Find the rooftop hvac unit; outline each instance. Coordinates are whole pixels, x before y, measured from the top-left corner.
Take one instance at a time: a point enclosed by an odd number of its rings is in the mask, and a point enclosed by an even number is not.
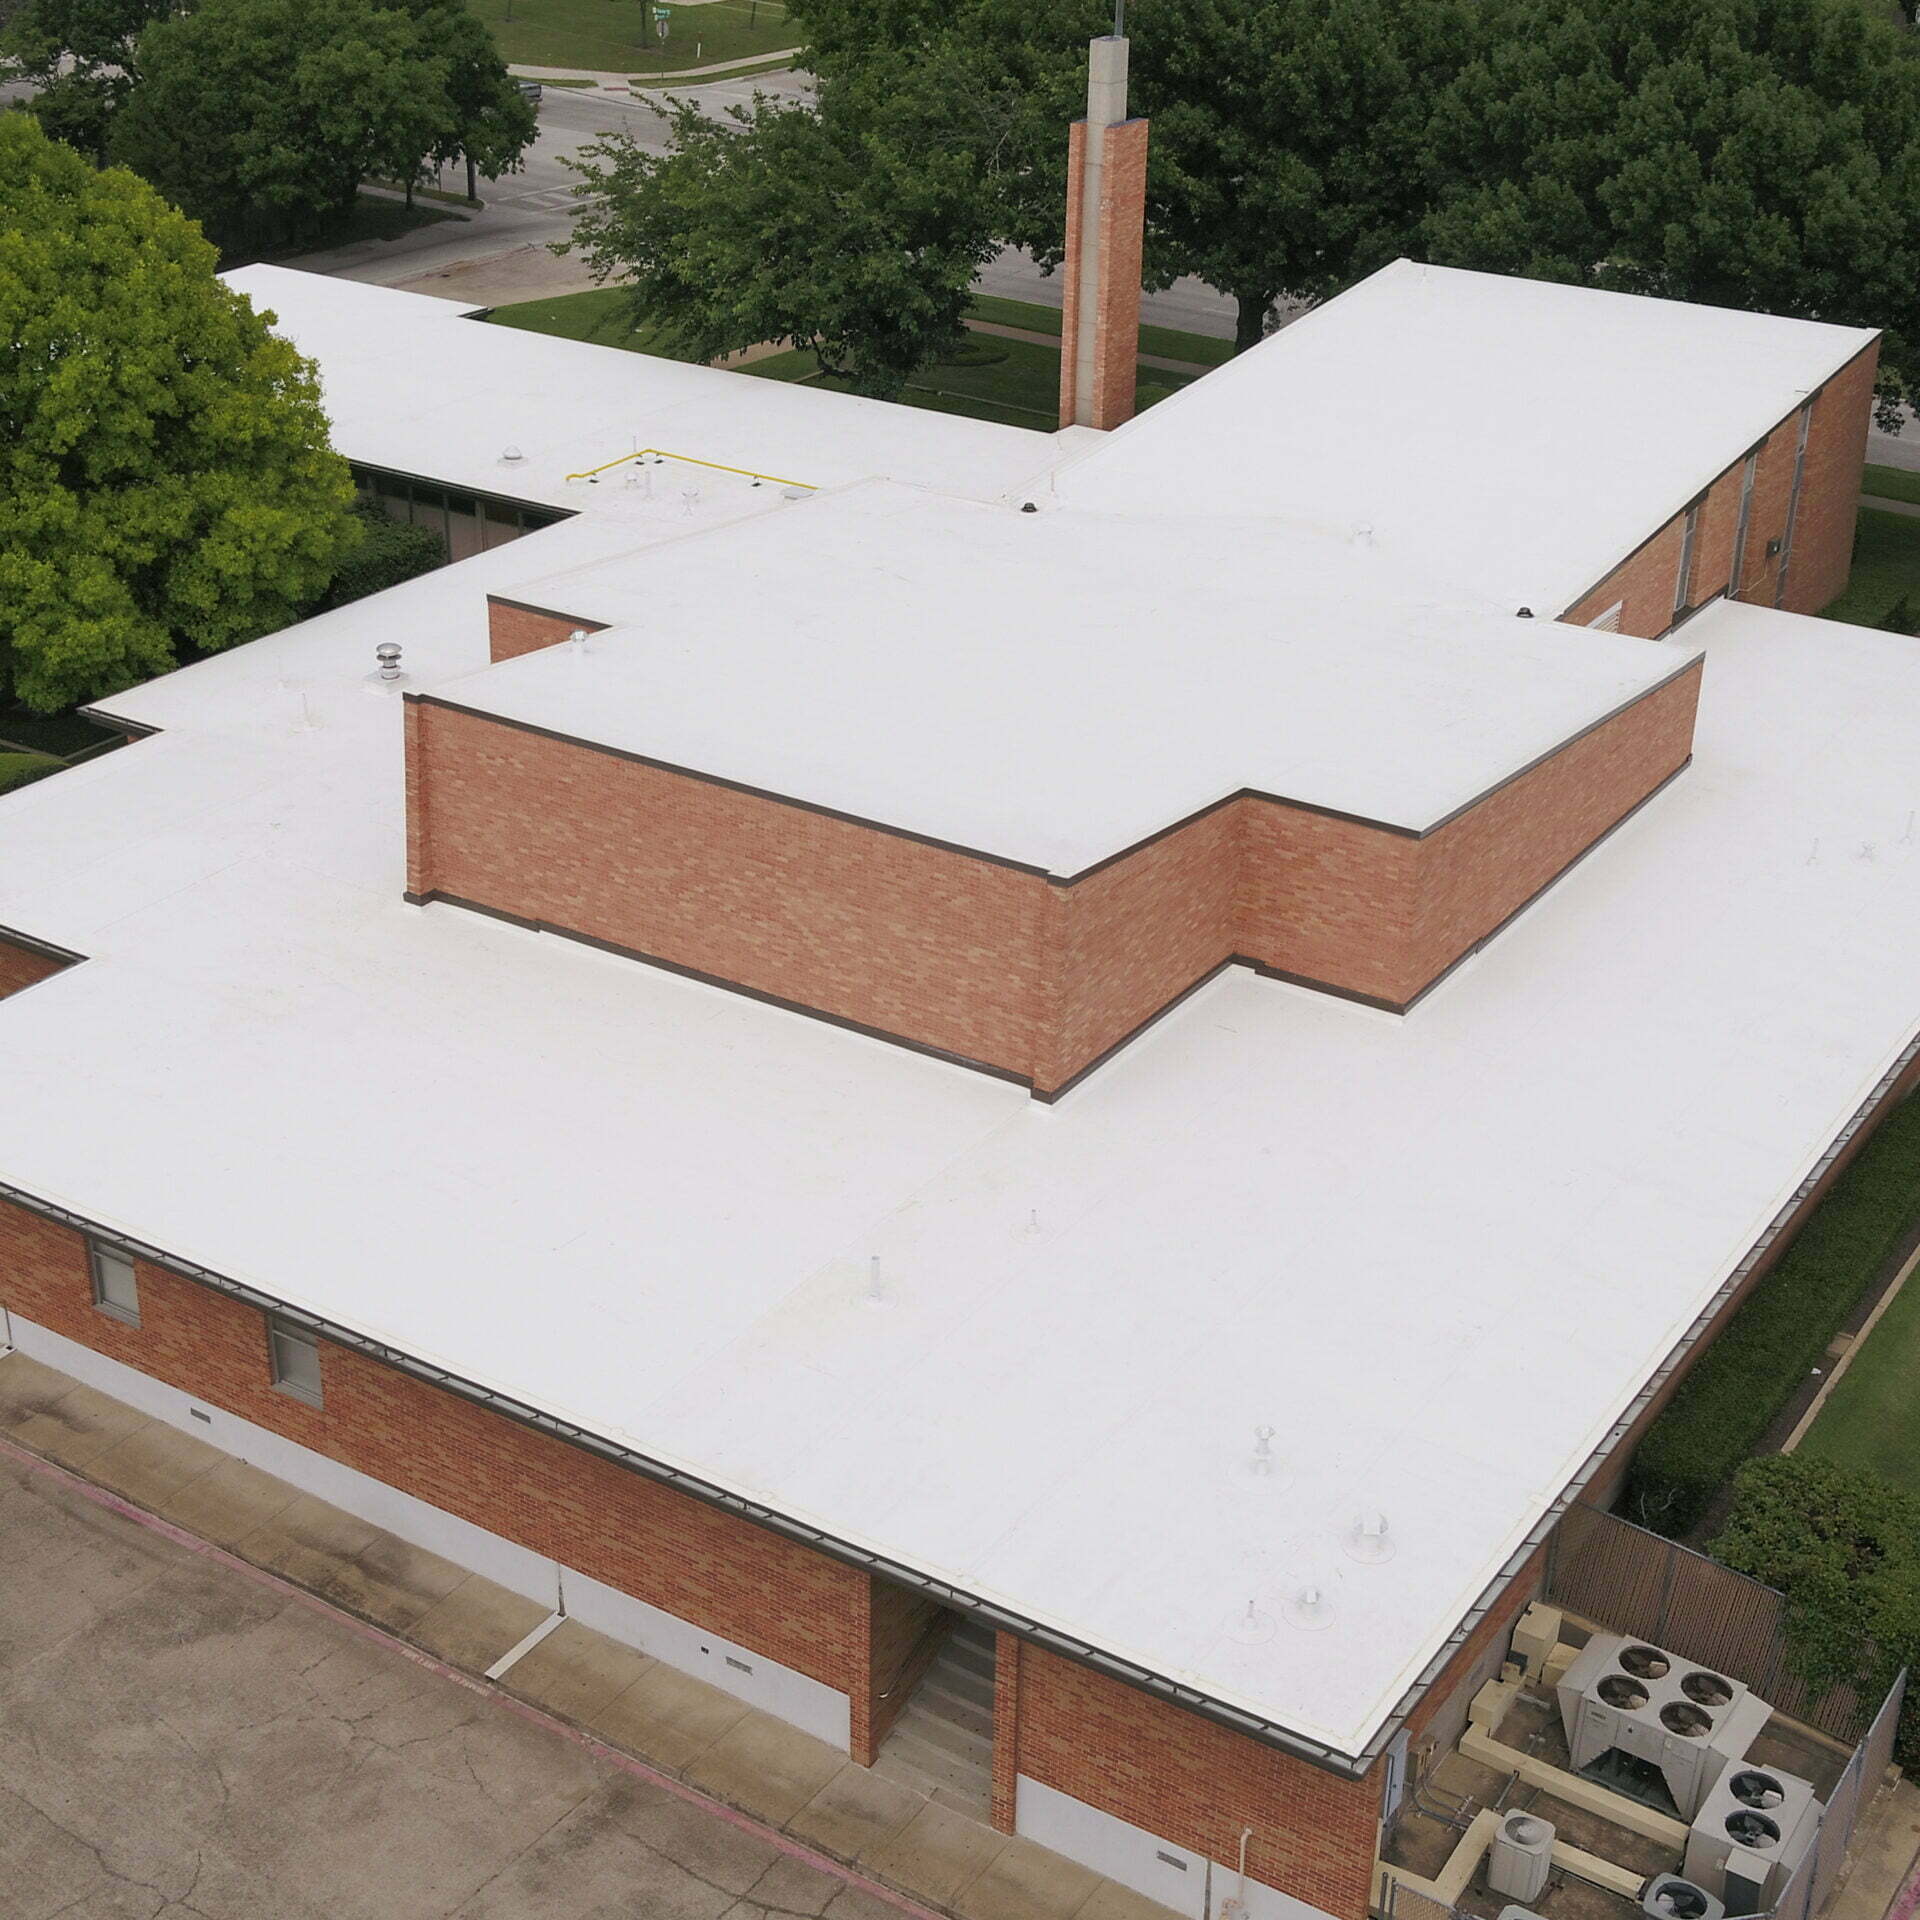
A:
[[[1523,1903],[1535,1902],[1544,1892],[1550,1872],[1555,1829],[1550,1822],[1534,1814],[1515,1810],[1504,1815],[1493,1835],[1487,1862],[1487,1884],[1492,1891]]]
[[[1704,1800],[1691,1825],[1684,1863],[1686,1877],[1717,1894],[1729,1915],[1750,1915],[1770,1910],[1816,1840],[1824,1809],[1811,1783],[1775,1768],[1741,1765],[1730,1768]]]
[[[1596,1634],[1569,1667],[1556,1690],[1573,1770],[1606,1780],[1608,1772],[1617,1772],[1619,1788],[1631,1792],[1633,1780],[1657,1775],[1682,1820],[1690,1820],[1727,1767],[1743,1756],[1770,1716],[1770,1708],[1743,1685],[1658,1648],[1616,1635]]]
[[[1670,1873],[1661,1873],[1651,1878],[1641,1893],[1641,1911],[1653,1920],[1723,1920],[1724,1909],[1720,1901],[1700,1885]]]

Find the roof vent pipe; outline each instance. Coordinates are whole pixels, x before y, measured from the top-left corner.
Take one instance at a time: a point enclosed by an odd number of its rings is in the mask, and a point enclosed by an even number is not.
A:
[[[1346,1533],[1345,1549],[1350,1558],[1365,1563],[1380,1563],[1393,1558],[1395,1543],[1390,1534],[1386,1517],[1376,1510],[1356,1515]]]
[[[392,682],[401,678],[402,647],[397,643],[389,641],[380,644],[375,648],[379,676],[383,681]]]

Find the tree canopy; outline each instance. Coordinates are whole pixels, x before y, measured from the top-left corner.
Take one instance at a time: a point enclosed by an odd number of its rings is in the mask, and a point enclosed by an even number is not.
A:
[[[1902,1666],[1920,1669],[1920,1502],[1878,1476],[1798,1453],[1751,1460],[1736,1475],[1734,1506],[1711,1551],[1725,1563],[1784,1592],[1789,1601],[1788,1635],[1801,1672],[1816,1687],[1854,1683],[1870,1701],[1878,1701]],[[1920,1688],[1912,1688],[1903,1715],[1897,1752],[1909,1768],[1920,1760]]]
[[[1437,98],[1432,120],[1436,203],[1421,227],[1421,249],[1434,260],[1682,299],[1885,328],[1883,391],[1913,392],[1920,376],[1916,289],[1920,289],[1920,60],[1912,33],[1861,0],[1613,0],[1574,8],[1562,0],[1481,0],[1475,55]]]
[[[170,0],[21,0],[12,8],[0,0],[0,65],[34,84],[31,109],[47,131],[98,160],[104,155],[110,123],[138,80],[137,41],[144,28],[171,12]]]
[[[933,62],[877,62],[848,77],[822,76],[816,103],[807,107],[764,100],[717,123],[686,102],[673,109],[673,151],[654,153],[621,133],[588,147],[577,164],[586,190],[601,197],[576,222],[573,242],[601,278],[628,277],[636,316],[694,357],[710,358],[769,339],[815,349],[823,367],[863,394],[893,396],[916,368],[959,343],[974,275],[996,249],[993,180],[1008,120],[1021,110],[952,60]]]
[[[1133,110],[1151,119],[1145,276],[1149,287],[1192,273],[1236,299],[1240,345],[1258,338],[1273,302],[1321,300],[1398,255],[1886,328],[1887,394],[1914,388],[1920,326],[1912,311],[1920,267],[1920,42],[1873,0],[1184,0],[1150,0],[1129,15]],[[666,193],[670,177],[631,167],[596,183],[633,198],[621,234],[604,222],[597,252],[612,268],[619,243],[639,262],[677,257],[679,294],[723,302],[722,276],[757,258],[798,270],[789,330],[798,338],[857,281],[871,281],[900,318],[900,359],[911,354],[924,298],[983,229],[1057,264],[1063,242],[1066,124],[1083,110],[1086,40],[1109,25],[1108,0],[793,0],[832,135],[809,135],[782,109],[779,134],[715,144],[683,118],[681,139],[700,138],[703,202]],[[892,102],[910,102],[932,128],[954,109],[940,89],[954,75],[993,113],[990,156],[921,198],[920,217],[936,212],[948,243],[919,252],[900,246],[890,196],[919,190],[895,167],[868,167],[862,146]],[[795,157],[810,137],[858,173],[859,220],[845,219],[846,189],[796,222],[807,188],[770,179],[775,152]],[[827,270],[792,252],[796,229],[828,235],[842,254]],[[900,121],[880,144],[912,151]]]
[[[10,344],[0,364],[0,675],[27,704],[47,710],[112,691],[172,666],[183,651],[221,649],[288,623],[321,592],[357,541],[350,470],[330,449],[314,370],[216,275],[214,250],[189,221],[126,170],[96,170],[73,149],[48,139],[29,114],[0,114],[0,329]]]
[[[113,123],[108,154],[158,187],[226,249],[320,240],[343,220],[365,178],[406,178],[451,135],[447,60],[425,53],[416,23],[404,12],[376,8],[366,0],[206,0],[197,9],[150,26],[139,39],[141,80]]]

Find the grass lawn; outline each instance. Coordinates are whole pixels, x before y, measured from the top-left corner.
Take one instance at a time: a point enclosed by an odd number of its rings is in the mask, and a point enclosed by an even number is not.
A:
[[[1801,1451],[1846,1466],[1874,1471],[1911,1493],[1920,1494],[1920,1274],[1910,1278],[1856,1354],[1801,1444]]]
[[[1863,508],[1859,516],[1859,531],[1851,577],[1846,591],[1823,610],[1823,617],[1865,626],[1878,626],[1898,601],[1905,597],[1920,611],[1920,518]]]
[[[0,751],[0,794],[62,769],[66,763],[53,755]]]
[[[925,368],[902,394],[903,404],[1043,431],[1053,431],[1057,425],[1060,366],[1059,349],[1032,343],[981,336],[968,344],[955,359]],[[741,369],[748,376],[833,385],[820,371],[813,352],[802,350],[769,357]],[[1142,410],[1187,383],[1187,376],[1143,369],[1138,382],[1138,406]]]
[[[693,66],[762,57],[784,51],[797,43],[798,30],[789,22],[783,0],[706,0],[706,4],[669,6],[669,39],[664,45],[650,36],[643,46],[639,0],[472,0],[476,13],[489,27],[508,64],[581,68],[649,79]]]
[[[1869,464],[1864,469],[1862,485],[1863,493],[1920,505],[1920,471]]]
[[[1059,354],[1055,347],[982,335],[973,338],[955,361],[927,368],[902,396],[906,404],[1040,430],[1052,430],[1057,421]],[[498,307],[490,317],[493,323],[676,358],[672,348],[627,323],[623,290],[606,288]],[[976,318],[1059,333],[1059,312],[1042,306],[984,297],[973,304]],[[799,350],[771,356],[739,370],[754,377],[827,384],[811,351]],[[1189,376],[1142,368],[1137,391],[1142,410],[1188,382]],[[1184,343],[1230,351],[1228,343],[1161,329],[1142,329],[1143,348],[1150,333],[1182,345],[1177,351],[1185,358]],[[1050,330],[1038,323],[1050,316]]]
[[[1221,365],[1234,356],[1230,340],[1144,324],[1139,329],[1139,351],[1211,367]],[[970,310],[973,318],[993,323],[1043,332],[1058,337],[1062,322],[1060,309],[1041,304],[983,295],[976,297]]]

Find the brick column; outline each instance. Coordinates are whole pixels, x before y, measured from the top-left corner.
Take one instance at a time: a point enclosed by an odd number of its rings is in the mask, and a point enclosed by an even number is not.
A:
[[[1123,38],[1107,37],[1090,43],[1088,116],[1070,132],[1060,422],[1108,429],[1133,415],[1138,336],[1148,122],[1125,117],[1127,44]]]
[[[1012,1634],[1000,1633],[996,1635],[995,1686],[992,1767],[991,1817],[994,1828],[1010,1835],[1015,1831],[1016,1797],[1019,1751],[1019,1695],[1022,1642]]]
[[[404,697],[404,780],[406,819],[406,899],[417,904],[432,891],[427,818],[427,708],[411,694]]]

